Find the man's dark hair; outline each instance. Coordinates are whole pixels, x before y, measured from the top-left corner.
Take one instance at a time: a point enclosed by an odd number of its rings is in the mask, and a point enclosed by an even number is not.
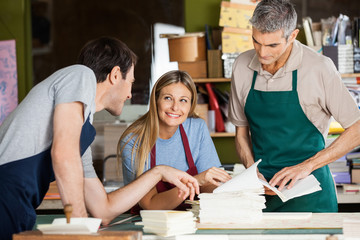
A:
[[[128,72],[132,65],[136,66],[137,56],[128,48],[126,44],[119,40],[115,38],[109,37],[102,37],[97,39],[89,41],[82,49],[78,58],[78,63],[86,66],[93,70],[95,74],[98,83],[102,82],[106,80],[107,76],[115,66],[119,66],[123,79],[125,79]]]

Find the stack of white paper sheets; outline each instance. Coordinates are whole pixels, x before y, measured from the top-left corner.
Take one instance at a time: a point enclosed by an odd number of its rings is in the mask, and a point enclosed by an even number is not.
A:
[[[258,180],[257,173],[257,166],[259,162],[257,162],[237,176],[215,189],[213,193],[203,193],[199,195],[200,209],[199,213],[200,223],[246,223],[254,223],[260,221],[262,218],[262,211],[265,207],[264,189],[262,183]]]
[[[188,211],[180,211],[158,210],[141,210],[140,214],[142,218],[142,222],[136,224],[140,225],[144,225],[143,230],[146,233],[153,233],[157,235],[166,237],[170,236],[174,236],[184,234],[190,234],[196,232],[196,218],[194,218],[193,213]]]
[[[214,190],[213,193],[203,193],[199,195],[200,208],[199,213],[200,223],[256,223],[262,219],[262,211],[265,207],[264,186],[269,188],[277,194],[283,202],[285,202],[291,199],[322,190],[319,183],[314,175],[310,175],[303,179],[297,181],[291,189],[284,187],[281,192],[275,187],[270,186],[268,182],[258,178],[257,171],[257,165],[262,161],[260,160],[253,164],[253,165]]]

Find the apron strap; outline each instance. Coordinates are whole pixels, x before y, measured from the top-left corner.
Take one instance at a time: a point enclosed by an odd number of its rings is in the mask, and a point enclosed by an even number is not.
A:
[[[180,124],[180,131],[182,139],[185,152],[187,160],[188,166],[189,164],[189,169],[196,169],[191,152],[187,136],[184,129],[182,124]],[[195,174],[196,175],[197,173],[197,169]]]
[[[151,150],[151,157],[150,168],[151,168],[155,167],[156,163],[156,142]]]
[[[256,79],[258,72],[256,71],[254,71],[252,82],[251,89],[254,89],[254,87]]]
[[[294,70],[292,73],[292,91],[296,91],[295,92],[297,91],[297,70]]]

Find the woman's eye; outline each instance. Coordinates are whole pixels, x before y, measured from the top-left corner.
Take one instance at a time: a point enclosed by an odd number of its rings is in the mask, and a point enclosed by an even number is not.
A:
[[[185,103],[188,102],[186,99],[181,99],[180,101]]]
[[[171,100],[171,97],[165,96],[167,97],[164,97],[165,100]]]

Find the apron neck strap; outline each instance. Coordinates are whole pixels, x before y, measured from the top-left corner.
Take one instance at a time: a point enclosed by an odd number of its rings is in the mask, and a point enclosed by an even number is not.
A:
[[[294,70],[292,73],[292,89],[293,91],[297,91],[297,70]]]
[[[253,91],[255,83],[258,72],[256,71],[254,71],[252,82],[251,88]]]
[[[292,73],[292,91],[297,91],[297,70],[294,70]],[[258,72],[256,71],[254,71],[252,82],[251,89],[254,89],[254,87],[257,75],[258,75]]]

